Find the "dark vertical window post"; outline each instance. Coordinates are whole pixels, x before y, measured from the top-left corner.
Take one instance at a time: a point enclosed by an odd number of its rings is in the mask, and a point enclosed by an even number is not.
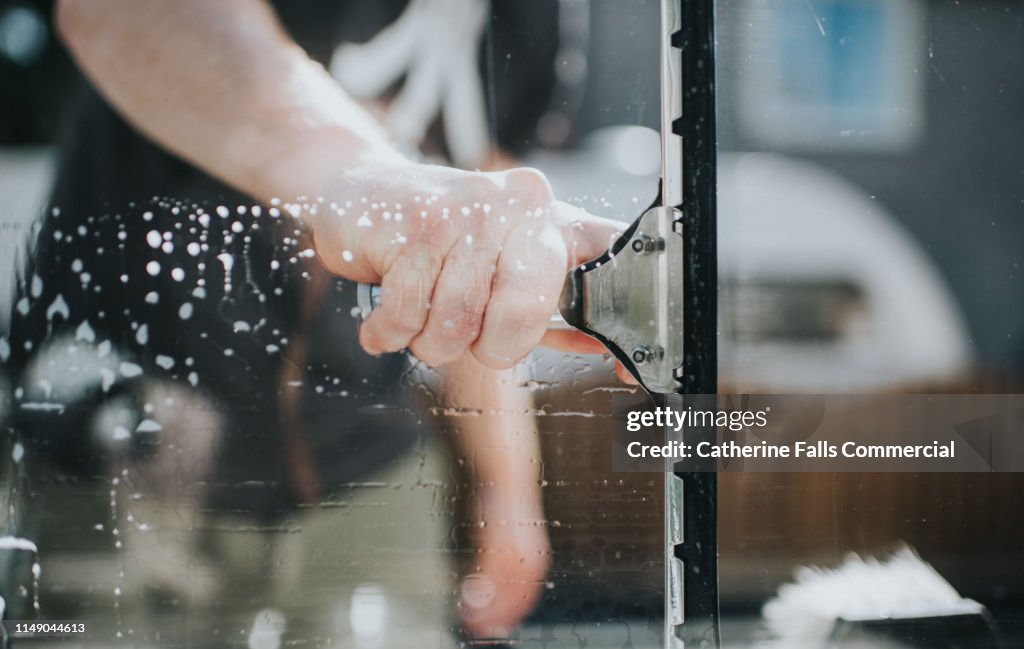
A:
[[[683,298],[685,306],[684,324],[685,356],[680,390],[682,394],[712,395],[717,392],[717,269],[716,242],[716,133],[714,0],[666,0],[674,3],[679,18],[670,35],[671,55],[681,57],[680,70],[681,84],[672,91],[682,94],[681,115],[672,121],[672,133],[682,138],[682,203],[674,206],[681,210],[685,245]],[[687,647],[719,647],[717,539],[717,475],[712,471],[686,472],[677,470],[673,475],[666,475],[666,480],[682,488],[681,542],[671,543],[665,555],[668,563],[674,555],[682,577],[679,592],[681,612],[665,611],[670,619],[665,647],[678,647],[680,639]],[[680,396],[655,397],[662,406]]]

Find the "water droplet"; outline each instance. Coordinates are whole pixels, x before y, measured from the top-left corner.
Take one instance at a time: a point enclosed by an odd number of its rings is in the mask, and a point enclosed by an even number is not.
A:
[[[127,378],[132,378],[141,375],[143,372],[142,367],[135,363],[129,362],[122,362],[119,366],[120,373]]]
[[[94,342],[96,337],[93,329],[88,321],[83,321],[76,330],[75,335],[75,340],[83,341],[90,343]]]
[[[116,378],[114,372],[107,368],[100,368],[101,384],[101,388],[103,392],[107,392],[114,385]]]
[[[70,312],[68,305],[61,294],[58,294],[48,308],[46,314],[46,320],[52,320],[55,315],[60,315],[66,320],[69,318]]]
[[[159,432],[163,429],[162,425],[152,419],[146,418],[141,421],[136,428],[136,432],[149,433]]]
[[[278,611],[271,609],[260,610],[256,615],[252,628],[249,633],[248,644],[248,649],[280,649],[282,642],[282,636],[286,628],[286,617]]]
[[[186,302],[181,305],[178,312],[179,318],[183,320],[188,320],[192,317],[193,311],[193,304]]]
[[[217,256],[218,260],[222,263],[226,275],[230,275],[234,265],[234,258],[231,254],[224,252],[226,253],[221,253]]]
[[[353,591],[348,609],[348,621],[358,647],[378,647],[383,645],[384,637],[389,623],[390,609],[388,598],[382,588],[375,584],[367,583],[358,585]]]

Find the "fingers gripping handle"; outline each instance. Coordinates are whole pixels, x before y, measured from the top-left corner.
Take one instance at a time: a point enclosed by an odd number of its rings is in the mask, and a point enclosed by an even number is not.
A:
[[[569,272],[561,295],[558,314],[551,315],[548,330],[579,330],[597,339],[609,349],[650,393],[669,394],[678,391],[683,358],[682,336],[683,316],[682,290],[683,244],[679,211],[670,208],[654,206],[642,215],[605,254]],[[359,284],[357,288],[357,305],[359,314],[364,320],[380,305],[382,297],[379,285]]]
[[[363,320],[367,319],[374,309],[379,307],[382,299],[382,295],[380,286],[363,283],[357,284],[357,304],[358,316]],[[561,314],[556,313],[552,315],[548,325],[548,330],[572,330],[574,327],[567,323]]]

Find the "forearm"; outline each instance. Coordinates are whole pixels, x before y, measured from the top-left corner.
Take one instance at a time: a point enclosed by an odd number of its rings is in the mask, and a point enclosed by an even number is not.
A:
[[[376,122],[346,95],[324,69],[295,44],[282,28],[271,8],[261,0],[173,0],[60,0],[57,16],[58,29],[79,65],[103,95],[134,126],[161,145],[227,183],[264,201],[275,197],[290,201],[301,195],[314,195],[330,184],[340,168],[357,165],[363,159],[399,159]]]

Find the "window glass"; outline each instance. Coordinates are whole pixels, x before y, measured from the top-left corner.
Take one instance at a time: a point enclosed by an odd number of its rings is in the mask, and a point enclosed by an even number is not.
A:
[[[85,621],[87,646],[354,646],[460,646],[461,628],[500,607],[523,628],[492,628],[491,635],[516,632],[522,647],[658,646],[662,619],[662,476],[611,472],[611,395],[637,390],[617,382],[609,356],[540,350],[504,379],[434,370],[405,353],[369,357],[356,339],[362,314],[355,284],[325,271],[302,217],[355,210],[386,222],[415,218],[416,208],[386,196],[262,201],[204,171],[208,159],[188,162],[142,135],[79,72],[60,43],[48,2],[0,3],[0,75],[6,80],[0,130],[0,360],[4,364],[3,531],[0,537],[1,607],[7,619]],[[494,169],[527,164],[544,171],[559,198],[599,215],[631,222],[652,202],[658,185],[658,3],[651,1],[351,2],[270,2],[289,35],[387,125],[406,154],[428,162]],[[159,74],[175,65],[170,59],[142,82],[156,88],[182,82]],[[480,387],[507,395],[498,405],[479,395]],[[248,106],[238,102],[237,120],[249,119]],[[155,44],[174,37],[153,33]]]
[[[917,0],[721,0],[718,4],[720,343],[720,388],[726,392],[821,394],[1018,394],[1024,369],[1020,336],[1024,326],[1020,265],[1024,258],[1020,211],[1021,78],[1018,71],[1020,8],[1012,3]],[[870,597],[863,586],[819,582],[818,605],[782,598],[763,611],[773,624],[761,622],[762,608],[802,565],[842,570],[839,580],[862,568],[848,553],[884,561],[909,546],[960,594],[989,608],[1011,644],[1019,635],[1022,608],[1019,474],[821,474],[722,474],[720,522],[722,606],[726,616],[726,645],[772,636],[780,646],[793,646],[793,633],[827,633],[831,625],[811,631],[806,621],[825,606],[852,607]],[[940,646],[960,632],[940,623],[946,639],[930,638],[920,624],[900,640],[911,646]],[[893,585],[911,581],[897,561],[886,575]]]

